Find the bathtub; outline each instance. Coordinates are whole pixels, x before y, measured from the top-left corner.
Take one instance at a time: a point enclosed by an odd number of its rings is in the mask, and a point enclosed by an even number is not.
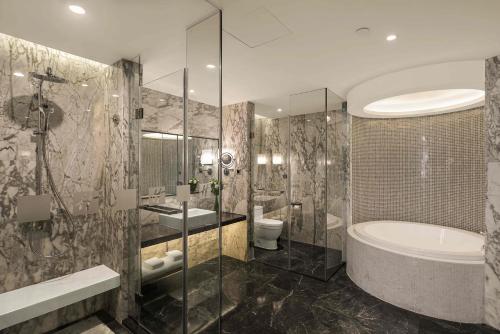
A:
[[[484,238],[479,234],[462,230],[435,225],[395,221],[374,221],[354,225],[348,228],[347,245],[347,273],[353,282],[369,294],[394,305],[421,314],[446,320],[469,323],[483,323],[484,273]]]

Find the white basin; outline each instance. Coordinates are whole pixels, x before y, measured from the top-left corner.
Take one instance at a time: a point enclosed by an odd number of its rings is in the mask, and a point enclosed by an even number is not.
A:
[[[208,210],[196,208],[191,208],[193,209],[188,209],[188,229],[190,229],[208,225],[212,225],[217,223],[217,219],[216,212]],[[162,225],[181,231],[183,224],[183,213],[169,215],[163,214],[159,214],[159,223]]]

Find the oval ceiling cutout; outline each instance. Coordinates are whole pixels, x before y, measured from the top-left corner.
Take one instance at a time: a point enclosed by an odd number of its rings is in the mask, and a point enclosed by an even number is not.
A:
[[[370,103],[363,108],[365,113],[377,115],[400,115],[415,116],[427,114],[457,111],[476,107],[484,104],[484,100],[485,94],[483,90],[475,89],[441,89],[407,94],[386,98]]]

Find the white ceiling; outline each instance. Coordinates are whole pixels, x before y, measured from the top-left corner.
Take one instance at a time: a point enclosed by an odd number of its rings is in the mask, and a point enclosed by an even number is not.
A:
[[[281,107],[287,111],[290,94],[326,87],[344,97],[351,88],[364,81],[386,73],[421,65],[451,61],[481,59],[500,54],[500,21],[498,17],[500,1],[495,0],[266,0],[210,0],[224,11],[223,64],[224,104],[250,100],[273,109]],[[185,28],[214,12],[214,8],[205,0],[74,0],[88,11],[85,16],[77,16],[67,10],[68,0],[0,0],[0,32],[12,35],[98,61],[110,63],[120,58],[132,58],[140,54],[145,67],[145,83],[180,69],[185,65]],[[203,94],[204,87],[199,87],[199,99],[210,103],[211,97]],[[397,33],[398,39],[390,44],[384,38],[389,33]],[[358,27],[370,27],[370,33],[361,35],[354,32]]]

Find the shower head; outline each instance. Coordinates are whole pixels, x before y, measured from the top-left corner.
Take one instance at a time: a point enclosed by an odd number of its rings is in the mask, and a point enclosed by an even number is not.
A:
[[[67,81],[66,79],[56,76],[52,74],[52,70],[49,66],[45,74],[41,74],[34,72],[30,72],[30,76],[35,79],[37,79],[41,81],[46,81],[56,83],[66,83]]]

